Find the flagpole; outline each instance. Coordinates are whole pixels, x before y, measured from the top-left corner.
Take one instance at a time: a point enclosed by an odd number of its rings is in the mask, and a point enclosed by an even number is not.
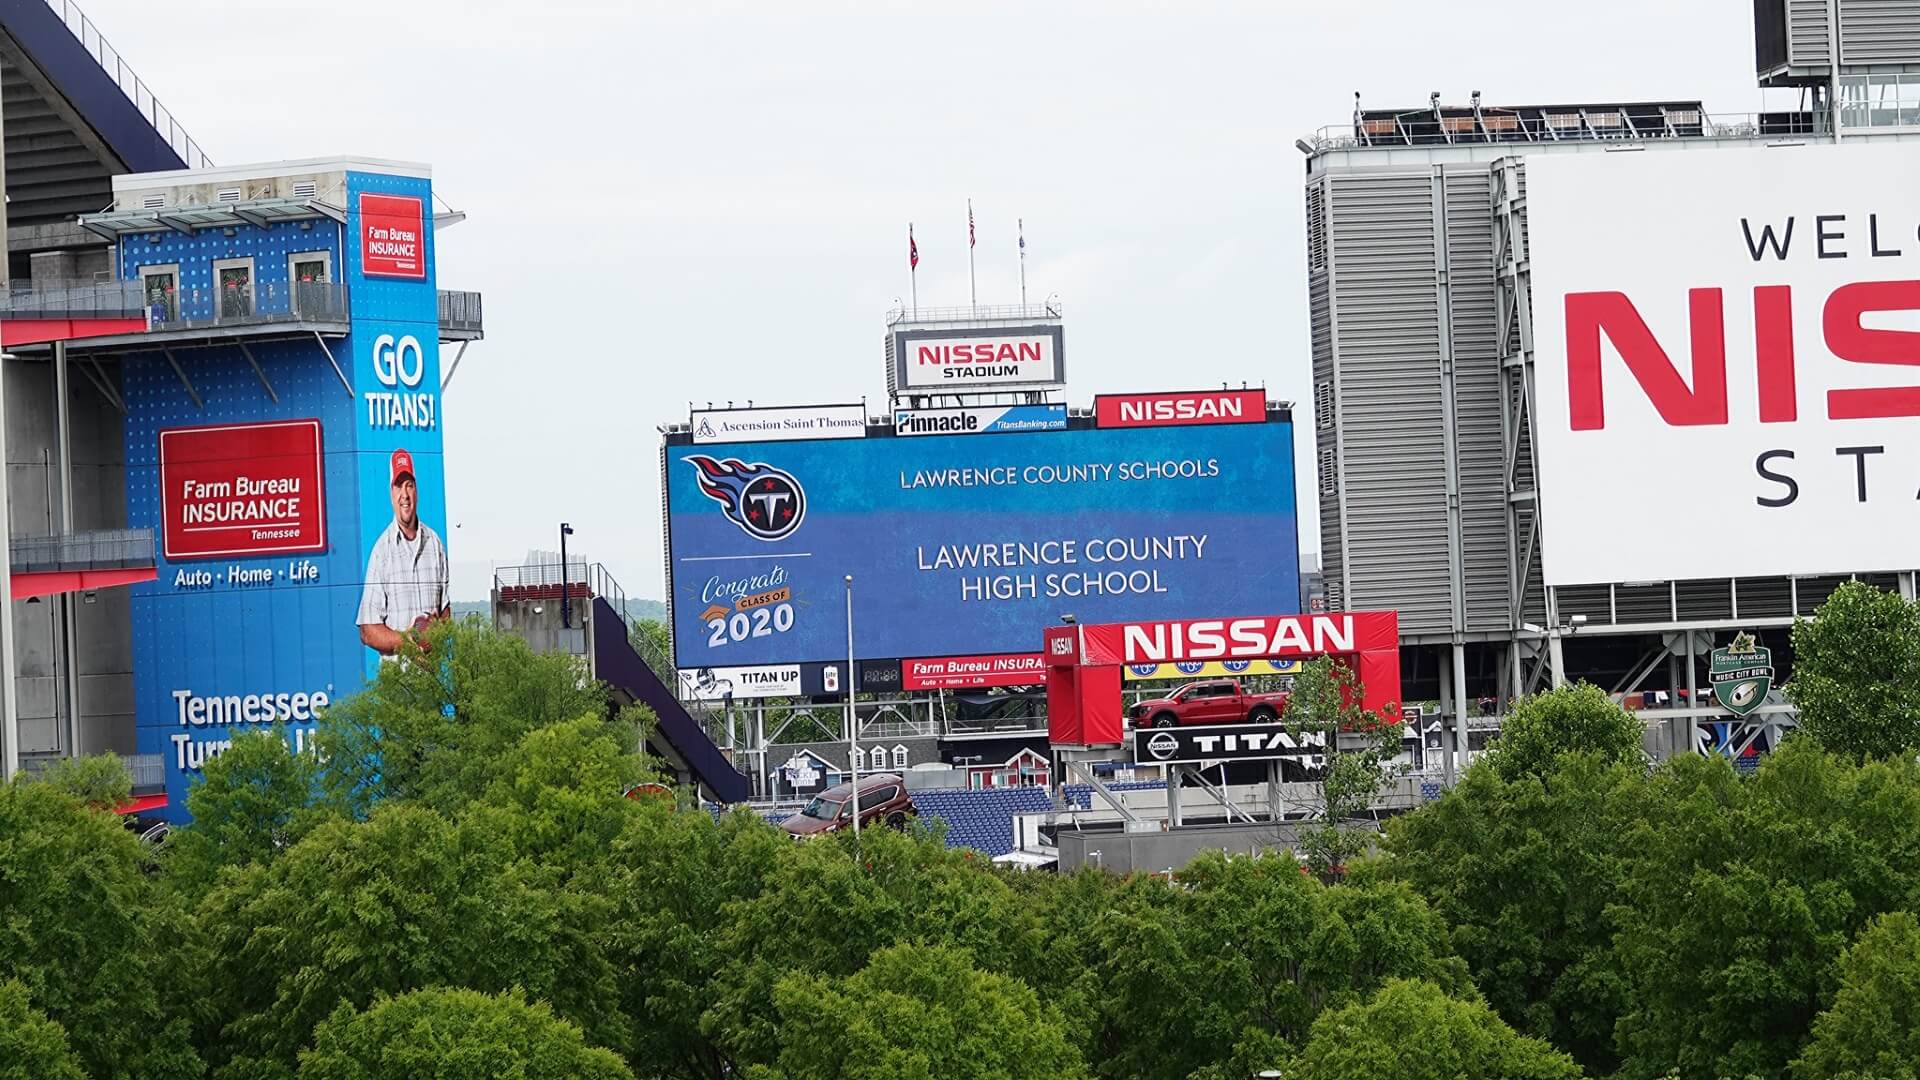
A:
[[[969,234],[969,268],[970,290],[970,304],[977,309],[977,290],[975,281],[974,262],[974,220],[970,197],[967,201]]]
[[[1025,258],[1026,250],[1024,239],[1024,226],[1023,219],[1017,219],[1021,305],[1023,309],[1026,304]]]

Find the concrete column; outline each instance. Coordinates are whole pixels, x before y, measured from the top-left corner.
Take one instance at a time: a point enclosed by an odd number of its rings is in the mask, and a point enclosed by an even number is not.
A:
[[[52,348],[55,372],[56,416],[56,442],[59,458],[60,513],[59,518],[61,533],[70,534],[75,530],[73,504],[73,476],[68,347],[66,341],[54,341]],[[69,758],[79,754],[78,719],[80,709],[74,595],[68,592],[58,597],[59,643],[58,648],[63,655],[65,709],[64,724],[64,751]]]
[[[19,725],[15,663],[13,607],[10,574],[10,542],[11,530],[9,492],[10,468],[6,461],[6,426],[5,375],[10,363],[4,352],[4,343],[0,343],[0,540],[7,541],[8,555],[7,573],[0,573],[0,715],[0,722],[5,728],[0,734],[4,747],[0,752],[0,782],[10,782],[19,770]],[[0,236],[4,236],[4,210],[0,208]]]
[[[1182,807],[1181,790],[1186,769],[1185,765],[1176,764],[1170,766],[1167,780],[1168,820],[1171,828],[1179,828],[1182,824]]]
[[[1447,719],[1451,715],[1454,695],[1451,664],[1442,662],[1438,671],[1439,693],[1439,719],[1442,737],[1439,753],[1443,769],[1443,783],[1450,788],[1456,781],[1455,763],[1452,751],[1448,746]],[[1424,732],[1422,735],[1424,747]]]
[[[1462,775],[1467,767],[1470,744],[1469,735],[1469,697],[1467,686],[1464,642],[1452,645],[1452,655],[1457,751],[1459,758],[1459,769]]]
[[[1281,796],[1281,762],[1277,761],[1268,761],[1267,778],[1267,796],[1271,820],[1277,824],[1285,820]]]

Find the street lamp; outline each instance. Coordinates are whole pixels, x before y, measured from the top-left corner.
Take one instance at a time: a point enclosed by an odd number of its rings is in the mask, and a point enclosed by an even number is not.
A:
[[[571,616],[569,576],[567,557],[567,537],[574,533],[570,524],[563,522],[560,525],[560,558],[562,602],[561,609],[563,629],[571,629]]]
[[[857,733],[857,723],[854,706],[854,689],[856,681],[853,674],[854,656],[853,603],[852,591],[854,578],[851,574],[844,577],[845,588],[848,659],[846,686],[846,721],[849,744],[848,760],[852,782],[851,799],[855,842],[858,849],[860,825],[859,768]]]

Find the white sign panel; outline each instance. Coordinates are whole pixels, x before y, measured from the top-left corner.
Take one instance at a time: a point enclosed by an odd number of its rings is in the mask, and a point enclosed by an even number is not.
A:
[[[1544,576],[1549,585],[1894,570],[1920,566],[1920,311],[1920,146],[1810,146],[1745,149],[1529,156],[1526,160]]]
[[[694,444],[764,442],[789,440],[864,437],[866,424],[865,407],[859,404],[806,406],[693,411],[690,420]]]
[[[901,392],[955,391],[971,387],[1059,386],[1064,383],[1061,328],[1043,326],[1003,331],[900,331],[895,334],[896,389]]]
[[[936,409],[895,409],[895,430],[897,435],[906,436],[952,434],[989,434],[1065,430],[1067,426],[1067,407],[1063,404],[1034,404]]]
[[[679,670],[682,700],[718,701],[730,697],[735,699],[797,697],[801,695],[801,668],[798,664],[743,667],[720,667]]]

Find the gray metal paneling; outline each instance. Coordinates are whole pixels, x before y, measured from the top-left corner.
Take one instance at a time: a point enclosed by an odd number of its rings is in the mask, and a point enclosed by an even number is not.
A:
[[[1508,592],[1505,485],[1502,475],[1504,456],[1501,417],[1497,310],[1489,171],[1481,166],[1449,166],[1444,169],[1447,224],[1447,275],[1450,306],[1465,605],[1464,628],[1468,631],[1502,631],[1511,626]]]
[[[1828,0],[1788,0],[1787,23],[1789,65],[1795,67],[1826,66],[1831,63]]]
[[[1344,566],[1344,536],[1339,505],[1339,467],[1336,442],[1338,404],[1332,345],[1335,318],[1331,306],[1331,283],[1326,254],[1325,179],[1312,182],[1307,189],[1307,236],[1319,239],[1308,247],[1308,284],[1310,319],[1310,350],[1315,390],[1313,407],[1316,438],[1316,491],[1320,518],[1320,563],[1329,609],[1345,609]]]
[[[1842,0],[1840,20],[1841,61],[1843,66],[1920,63],[1920,0]]]
[[[1440,320],[1433,173],[1427,169],[1334,174],[1327,177],[1327,260],[1331,276],[1332,342],[1344,551],[1342,606],[1352,609],[1396,608],[1404,633],[1431,633],[1451,630],[1451,595],[1447,536],[1446,449],[1439,340]]]

